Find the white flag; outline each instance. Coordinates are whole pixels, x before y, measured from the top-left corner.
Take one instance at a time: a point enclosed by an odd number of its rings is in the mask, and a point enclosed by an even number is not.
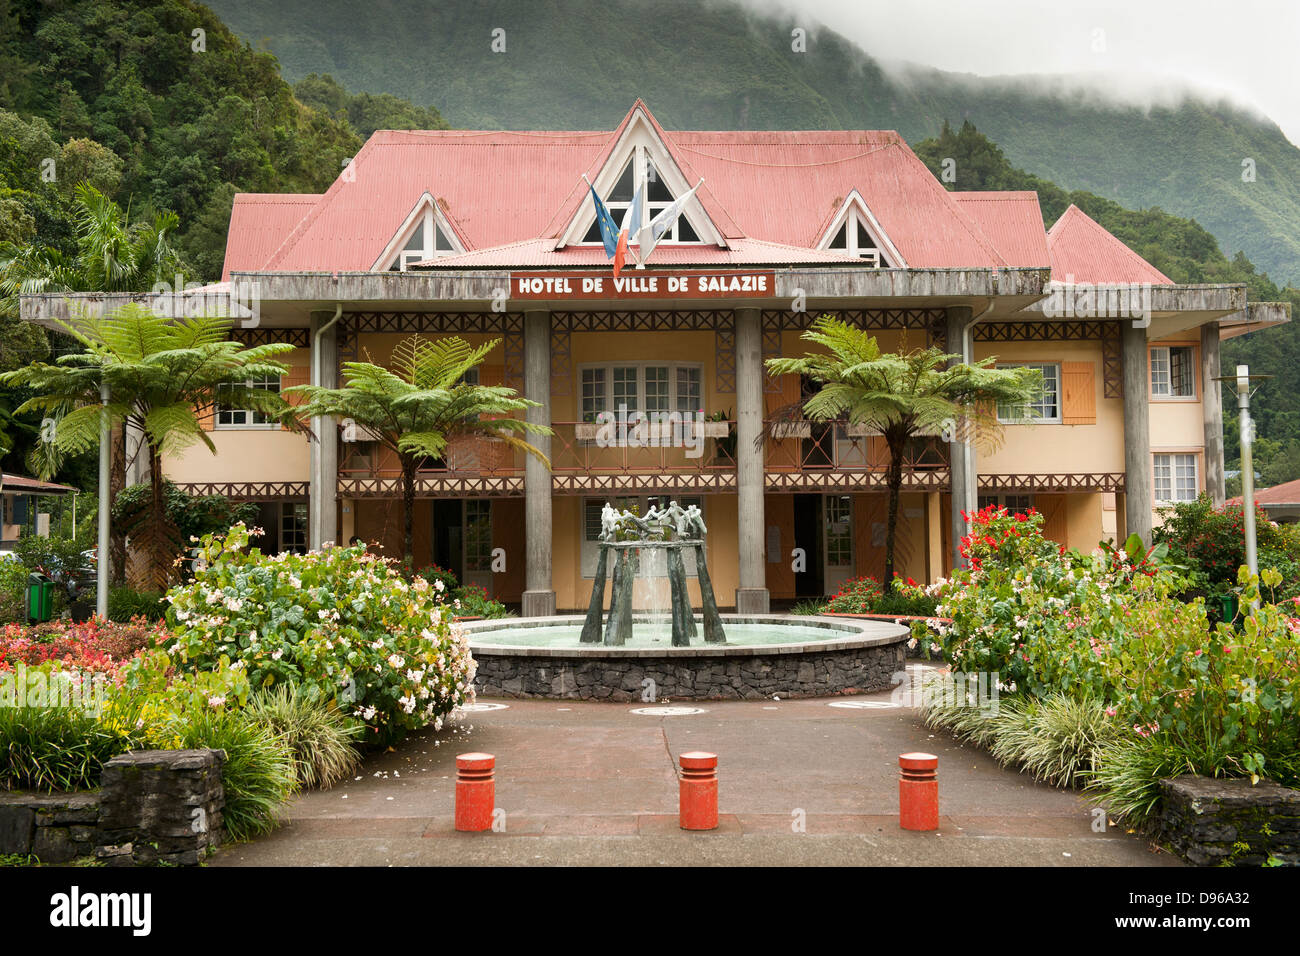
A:
[[[697,184],[654,217],[639,233],[639,260],[644,262],[664,235],[671,229],[684,210],[686,204],[694,195],[705,180],[701,179]]]

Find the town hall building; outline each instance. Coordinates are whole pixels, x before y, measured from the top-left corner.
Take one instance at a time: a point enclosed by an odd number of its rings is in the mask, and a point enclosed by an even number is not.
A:
[[[539,404],[527,416],[555,433],[536,442],[552,465],[482,439],[464,440],[418,473],[414,565],[439,564],[531,616],[587,607],[603,506],[699,505],[708,528],[709,564],[719,602],[747,613],[833,592],[845,578],[883,573],[888,455],[881,437],[851,423],[790,420],[789,409],[809,396],[808,382],[765,374],[764,359],[805,353],[800,334],[825,313],[872,331],[884,351],[933,345],[964,357],[1041,369],[1045,387],[1028,423],[1010,415],[996,442],[964,442],[936,433],[909,447],[900,510],[901,573],[930,581],[952,569],[967,512],[990,502],[1042,512],[1049,537],[1082,550],[1135,531],[1149,538],[1158,507],[1205,492],[1224,500],[1219,354],[1221,339],[1288,320],[1283,306],[1248,302],[1243,285],[1177,285],[1074,206],[1046,231],[1035,192],[948,192],[895,131],[670,131],[638,100],[614,131],[378,131],[321,195],[241,194],[234,200],[221,291],[252,290],[255,305],[231,332],[245,342],[290,341],[290,374],[263,387],[339,383],[341,362],[387,362],[395,344],[413,333],[501,343],[477,372],[480,383],[509,385]],[[401,555],[401,500],[397,460],[350,423],[314,421],[310,439],[237,408],[221,408],[206,422],[219,453],[198,445],[164,460],[165,477],[192,491],[261,502],[269,549],[306,549],[359,537]],[[632,234],[698,186],[640,268],[633,255],[615,279],[603,245],[588,181],[618,223],[639,196]],[[23,316],[40,321],[68,313],[63,296],[26,297]],[[111,307],[124,297],[82,296]]]

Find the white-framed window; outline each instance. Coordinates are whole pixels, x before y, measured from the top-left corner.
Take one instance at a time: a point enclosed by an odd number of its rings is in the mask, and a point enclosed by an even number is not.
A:
[[[460,251],[441,222],[430,208],[421,216],[407,241],[388,267],[389,271],[408,271],[415,263],[438,257],[454,254]]]
[[[1197,456],[1193,453],[1160,453],[1153,456],[1154,495],[1157,502],[1177,502],[1192,501],[1196,499],[1198,491]]]
[[[467,499],[464,503],[464,567],[467,572],[490,572],[492,561],[492,543],[491,502],[485,499]]]
[[[666,508],[674,500],[684,509],[694,505],[700,508],[703,520],[708,521],[703,498],[699,496],[661,495],[589,498],[583,499],[583,534],[581,550],[582,575],[586,578],[594,578],[599,551],[600,534],[602,530],[601,515],[606,502],[618,511],[633,509],[642,517],[652,508]],[[655,577],[666,577],[666,565],[661,548],[649,559],[657,562],[654,567],[642,567],[642,574]],[[682,552],[687,576],[695,575],[695,558],[693,549],[687,549]],[[613,553],[606,570],[607,576],[613,576]],[[652,553],[648,550],[641,553],[647,555]]]
[[[888,268],[890,264],[871,236],[868,226],[856,208],[849,208],[842,222],[827,244],[828,249],[846,253],[869,261],[876,266]]]
[[[977,507],[981,510],[990,505],[1005,507],[1010,514],[1027,514],[1034,506],[1034,500],[1032,495],[1024,494],[1003,494],[1001,495],[979,495]]]
[[[265,428],[272,429],[280,427],[277,421],[261,413],[246,409],[235,408],[227,401],[222,400],[223,394],[228,396],[233,390],[232,386],[223,384],[218,386],[218,398],[215,416],[215,428]],[[278,393],[281,387],[281,379],[278,375],[264,378],[250,379],[243,384],[248,388],[256,388]]]
[[[999,404],[997,411],[998,421],[1006,423],[1049,424],[1061,422],[1060,396],[1061,366],[1057,363],[1026,363],[998,363],[996,367],[1000,369],[1030,368],[1041,370],[1043,378],[1043,391],[1038,400],[1019,410],[1008,405]]]
[[[824,499],[824,525],[825,563],[827,567],[851,567],[853,563],[853,528],[851,495],[826,495]]]
[[[629,239],[634,239],[638,231],[677,199],[656,169],[648,150],[638,146],[607,196],[602,197],[616,227],[621,227],[624,214],[630,205],[638,188],[642,188],[643,199],[641,222],[631,224]],[[660,244],[701,243],[700,239],[684,212],[660,240]],[[594,219],[580,244],[598,244],[602,242],[598,224]]]
[[[280,547],[281,551],[303,554],[308,550],[308,504],[304,502],[282,502],[280,518]]]
[[[1169,398],[1196,399],[1196,377],[1195,348],[1191,346],[1161,346],[1150,348],[1150,376],[1152,397]]]
[[[697,363],[633,362],[619,362],[606,365],[584,365],[579,368],[581,421],[594,423],[601,412],[618,413],[620,406],[625,406],[628,416],[637,411],[643,414],[677,412],[683,415],[690,415],[703,410],[702,391],[702,365]]]

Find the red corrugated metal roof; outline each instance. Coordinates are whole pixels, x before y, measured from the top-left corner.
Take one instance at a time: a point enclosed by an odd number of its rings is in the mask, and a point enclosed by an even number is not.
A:
[[[1052,278],[1055,282],[1100,284],[1125,282],[1158,285],[1173,285],[1172,281],[1072,203],[1047,234],[1047,242],[1051,256]]]
[[[4,492],[20,492],[50,494],[61,494],[79,491],[71,486],[51,482],[43,481],[30,477],[5,473],[1,477]]]
[[[1255,500],[1258,505],[1295,505],[1300,504],[1300,478],[1268,488],[1255,490]],[[1242,496],[1229,499],[1229,503],[1240,505],[1242,501]]]
[[[958,191],[950,193],[960,209],[972,219],[1010,266],[1020,268],[1049,268],[1051,261],[1037,193],[1032,191]]]
[[[253,271],[262,267],[290,233],[320,198],[320,194],[292,194],[242,193],[236,195],[233,203],[224,262],[222,280],[227,281],[232,271]]]
[[[379,131],[373,134],[345,172],[322,196],[245,194],[235,198],[224,275],[237,271],[365,271],[371,268],[425,193],[434,197],[444,218],[468,251],[434,265],[501,267],[607,263],[597,250],[554,252],[553,245],[588,199],[583,174],[594,179],[639,109],[689,182],[706,179],[696,196],[731,248],[659,246],[649,264],[793,263],[842,261],[842,257],[813,250],[852,191],[857,190],[892,243],[912,268],[1052,267],[1058,280],[1071,271],[1078,281],[1170,281],[1074,207],[1044,236],[1035,193],[948,193],[895,131],[664,131],[639,99],[615,131]]]
[[[688,245],[660,244],[655,249],[648,266],[678,266],[787,265],[821,263],[864,266],[862,259],[829,250],[816,250],[746,238],[732,239],[729,249],[713,245]],[[554,239],[531,240],[450,256],[444,256],[418,264],[427,267],[456,268],[493,268],[516,267],[560,268],[608,267],[609,262],[601,245],[568,246],[556,251]]]

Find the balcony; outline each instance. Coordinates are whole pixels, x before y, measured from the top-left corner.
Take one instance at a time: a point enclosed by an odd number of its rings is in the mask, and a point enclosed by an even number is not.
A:
[[[641,423],[632,427],[565,421],[552,423],[551,455],[554,494],[685,492],[728,492],[736,489],[736,422]],[[783,422],[765,447],[766,489],[773,492],[884,490],[889,455],[882,439],[848,423]],[[417,473],[417,494],[424,496],[517,496],[523,493],[525,455],[497,442],[481,439],[454,441],[444,459],[428,465]],[[395,455],[372,442],[343,442],[340,447],[339,493],[347,497],[387,497],[400,495],[400,469]],[[920,438],[911,443],[904,465],[905,490],[940,490],[948,485],[947,445],[933,438]]]

